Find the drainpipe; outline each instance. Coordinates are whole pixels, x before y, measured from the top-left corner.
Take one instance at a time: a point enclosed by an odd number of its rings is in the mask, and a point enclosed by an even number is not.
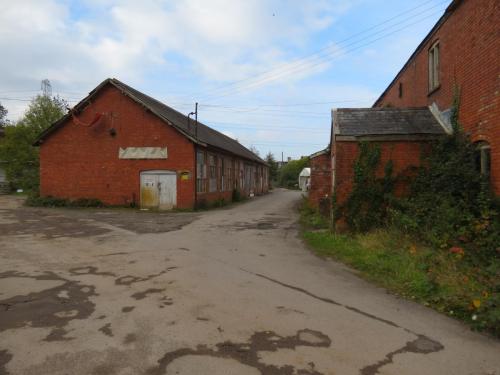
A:
[[[194,170],[194,193],[194,207],[196,210],[197,204],[197,146],[198,145],[194,144],[194,163],[195,161]]]
[[[195,105],[195,137],[196,141],[198,138],[198,102],[196,102]]]
[[[194,169],[194,181],[195,179],[194,186],[194,201],[195,209],[197,206],[197,147],[195,143],[194,150],[194,160],[195,164]],[[190,117],[191,115],[195,115],[195,139],[197,142],[198,136],[198,104],[196,101],[195,106],[195,111],[188,114],[188,132],[190,132]]]

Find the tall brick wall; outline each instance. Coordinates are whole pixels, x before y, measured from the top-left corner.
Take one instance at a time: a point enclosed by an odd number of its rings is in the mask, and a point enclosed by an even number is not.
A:
[[[491,147],[491,181],[496,193],[500,195],[500,20],[500,0],[464,0],[432,35],[375,105],[382,107],[388,105],[398,107],[425,106],[436,102],[441,110],[451,108],[455,83],[461,89],[459,119],[466,132],[470,132],[473,141],[487,141]],[[439,77],[441,87],[430,93],[428,89],[428,49],[439,40],[440,52]],[[402,82],[402,97],[399,97],[399,86]]]
[[[324,153],[310,159],[311,176],[310,181],[309,199],[310,203],[313,207],[320,208],[320,199],[331,197],[332,189],[331,159],[329,153]]]
[[[384,167],[390,159],[393,163],[393,176],[408,176],[412,171],[412,167],[416,167],[420,165],[421,155],[430,145],[424,142],[396,141],[384,141],[382,142],[372,142],[380,147],[381,155],[379,166],[376,173],[380,177],[384,177]],[[359,153],[359,144],[356,142],[338,141],[334,143],[334,180],[337,196],[337,203],[341,204],[346,201],[353,187],[354,171],[354,165]],[[395,194],[399,196],[404,195],[407,191],[407,187],[403,181],[399,180],[395,187]]]
[[[182,208],[192,207],[194,203],[194,145],[186,138],[112,86],[107,86],[101,90],[88,107],[78,116],[79,120],[89,123],[97,113],[105,113],[104,120],[96,126],[86,127],[76,124],[72,119],[44,141],[40,147],[40,179],[42,195],[76,199],[82,197],[97,198],[108,204],[123,205],[133,202],[140,203],[140,171],[158,169],[176,171],[190,171],[191,178],[187,180],[177,179],[177,207]],[[167,147],[168,159],[144,160],[118,159],[119,147]],[[116,129],[116,136],[112,137],[109,133],[110,128]]]

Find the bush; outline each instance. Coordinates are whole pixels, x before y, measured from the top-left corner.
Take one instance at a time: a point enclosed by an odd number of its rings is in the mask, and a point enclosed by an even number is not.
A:
[[[232,201],[234,202],[238,202],[242,200],[242,197],[240,192],[239,189],[234,188],[232,192]]]
[[[482,176],[476,165],[477,149],[459,125],[457,120],[458,106],[454,105],[452,113],[453,133],[434,143],[430,152],[422,158],[422,162],[410,184],[409,197],[397,199],[391,194],[394,181],[390,162],[385,167],[385,177],[377,178],[375,173],[380,163],[380,152],[376,146],[361,143],[359,156],[355,164],[353,189],[344,206],[337,207],[334,199],[332,203],[333,217],[343,215],[356,237],[371,230],[388,225],[385,230],[394,231],[394,236],[407,237],[412,241],[428,248],[424,257],[412,258],[405,254],[382,252],[381,257],[392,256],[415,261],[415,266],[422,267],[426,274],[426,284],[435,286],[437,290],[430,290],[429,295],[421,294],[433,307],[441,311],[453,311],[453,315],[468,322],[474,328],[487,330],[500,336],[500,199],[493,196],[487,176]],[[380,259],[362,259],[362,255],[348,253],[351,264],[371,274],[400,272],[398,266],[389,262],[379,263]],[[329,247],[328,242],[340,240],[338,236],[321,238],[317,246]],[[412,280],[395,280],[396,284],[403,281],[411,284],[401,286],[402,290],[417,291],[411,286]],[[374,255],[377,249],[371,248]]]
[[[432,247],[437,258],[441,254],[450,254],[455,257],[456,266],[463,270],[463,280],[457,283],[465,283],[474,276],[477,281],[477,289],[474,294],[464,295],[462,299],[452,298],[440,302],[449,309],[454,310],[456,315],[467,321],[475,328],[488,330],[496,335],[500,335],[500,211],[497,201],[493,196],[487,176],[482,176],[475,163],[476,147],[455,121],[453,134],[436,143],[431,152],[423,161],[423,167],[419,168],[417,176],[410,185],[410,197],[398,200],[390,209],[391,219],[393,226]]]
[[[320,212],[310,205],[307,198],[303,197],[303,201],[301,202],[300,211],[300,221],[303,227],[307,229],[328,229],[328,221]]]
[[[279,186],[291,189],[298,189],[298,183],[299,175],[302,170],[309,165],[309,158],[305,157],[298,160],[293,160],[289,161],[286,165],[282,166],[279,172],[278,180]]]
[[[26,206],[43,207],[88,207],[86,208],[95,207],[106,207],[100,200],[93,198],[80,198],[75,200],[71,200],[60,198],[53,197],[49,196],[45,197],[41,197],[38,195],[29,195],[25,202]]]

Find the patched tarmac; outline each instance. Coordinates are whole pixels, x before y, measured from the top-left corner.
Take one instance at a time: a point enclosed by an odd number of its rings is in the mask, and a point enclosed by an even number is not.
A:
[[[198,213],[173,212],[166,213],[119,209],[55,209],[22,207],[18,197],[0,195],[0,374],[55,375],[71,374],[122,375],[149,374],[302,375],[343,374],[457,374],[500,375],[500,341],[471,331],[461,324],[422,306],[399,299],[357,277],[355,272],[340,264],[316,257],[307,250],[298,236],[296,205],[301,193],[278,190],[270,194],[230,208]]]

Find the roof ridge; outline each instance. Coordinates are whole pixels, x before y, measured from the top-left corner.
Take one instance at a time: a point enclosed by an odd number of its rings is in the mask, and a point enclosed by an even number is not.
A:
[[[187,116],[181,112],[157,99],[138,90],[126,84],[115,78],[111,78],[109,81],[125,89],[130,91],[135,92],[146,97],[163,106],[168,108],[170,110],[183,117],[187,118]],[[200,121],[196,120],[197,126],[201,126],[214,133],[225,138],[230,141],[233,142],[252,154],[257,160],[264,162],[264,160],[243,145],[238,141],[209,126],[205,124]]]
[[[236,140],[208,126],[197,120],[198,127],[196,135],[192,134],[189,125],[189,117],[155,98],[140,91],[126,84],[115,78],[107,78],[98,85],[84,98],[72,108],[78,109],[92,97],[108,84],[121,92],[135,102],[145,107],[161,120],[174,128],[194,143],[205,146],[209,145],[246,159],[265,164],[264,160]],[[62,117],[39,135],[33,145],[38,145],[48,136],[57,129],[62,126],[70,116],[69,112]]]
[[[115,78],[111,78],[111,81],[116,82],[120,85],[124,86],[128,89],[136,92],[147,97],[152,100],[166,107],[180,115],[187,117],[186,115],[172,107],[159,100],[132,87],[126,84]]]

